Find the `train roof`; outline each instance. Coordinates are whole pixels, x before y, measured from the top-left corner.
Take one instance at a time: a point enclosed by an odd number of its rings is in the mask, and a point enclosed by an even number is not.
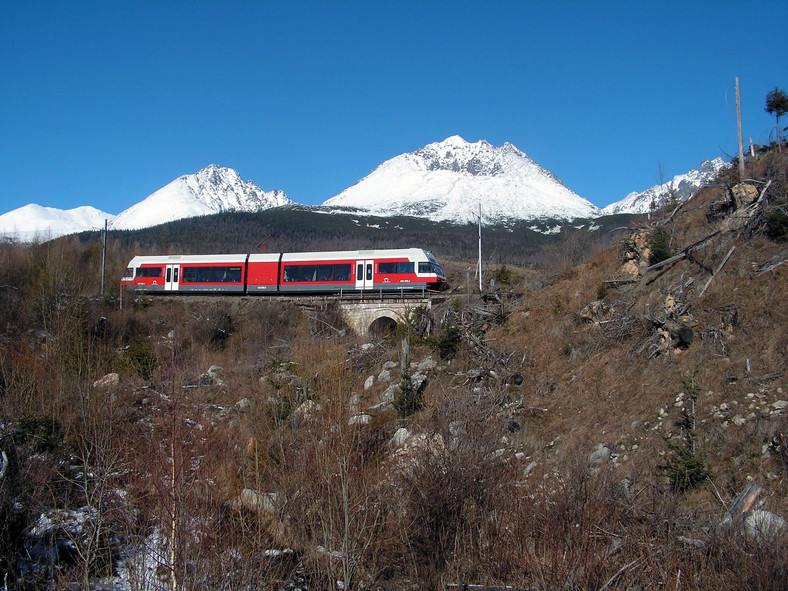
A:
[[[193,263],[244,263],[247,256],[246,254],[220,254],[216,255],[170,255],[136,256],[130,261],[129,266],[136,267],[145,264],[170,264]]]
[[[137,255],[129,263],[128,267],[136,267],[146,264],[219,263],[243,263],[248,256],[250,262],[274,262],[279,260],[280,253],[257,253],[253,254],[221,254],[199,255]],[[306,252],[282,253],[282,260],[289,261],[324,260],[342,259],[349,260],[387,257],[397,257],[422,258],[426,256],[426,251],[418,248],[410,248],[406,249],[383,249],[369,250]]]
[[[350,260],[380,258],[422,258],[426,257],[424,249],[413,248],[408,249],[387,249],[343,251],[307,252],[284,253],[282,257],[283,261],[324,260],[332,260],[337,259]]]

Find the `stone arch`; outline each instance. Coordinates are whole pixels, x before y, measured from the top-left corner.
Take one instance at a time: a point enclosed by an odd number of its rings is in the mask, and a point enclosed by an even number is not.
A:
[[[368,332],[370,336],[384,336],[394,334],[396,333],[397,325],[397,320],[387,315],[380,315],[369,325]]]

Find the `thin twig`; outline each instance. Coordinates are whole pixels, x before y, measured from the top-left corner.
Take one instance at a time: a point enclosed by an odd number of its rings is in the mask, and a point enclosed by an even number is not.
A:
[[[616,579],[628,569],[633,566],[637,563],[641,561],[641,558],[638,558],[633,561],[619,569],[598,591],[603,591],[609,587]]]

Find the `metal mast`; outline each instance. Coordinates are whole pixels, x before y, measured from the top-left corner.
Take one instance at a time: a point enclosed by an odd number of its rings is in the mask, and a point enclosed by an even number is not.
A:
[[[479,204],[478,229],[478,267],[479,287],[480,295],[483,291],[482,270],[482,212],[481,201]]]

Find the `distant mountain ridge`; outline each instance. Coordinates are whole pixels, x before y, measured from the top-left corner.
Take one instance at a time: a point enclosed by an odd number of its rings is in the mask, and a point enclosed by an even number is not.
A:
[[[319,206],[305,206],[312,210],[327,213],[360,213],[373,216],[414,216],[438,222],[445,221],[456,224],[473,223],[478,219],[480,204],[483,222],[488,224],[534,221],[533,230],[540,232],[556,231],[564,222],[620,213],[644,213],[670,193],[685,200],[716,176],[726,165],[721,158],[704,162],[698,170],[674,177],[671,181],[639,193],[632,192],[622,200],[600,209],[565,186],[552,174],[511,144],[496,147],[483,140],[471,144],[457,135],[385,161],[365,177]],[[181,176],[116,216],[88,207],[63,210],[31,204],[0,216],[0,234],[19,240],[50,239],[65,234],[101,228],[108,219],[111,229],[131,231],[185,218],[227,212],[257,212],[279,207],[298,206],[281,190],[266,191],[251,181],[244,181],[234,169],[212,164],[195,173]]]
[[[181,176],[145,199],[119,214],[112,224],[112,229],[126,230],[143,228],[184,218],[230,211],[258,211],[291,204],[292,202],[283,191],[275,190],[267,192],[251,181],[244,181],[235,170],[212,164],[194,174]]]
[[[35,204],[29,204],[0,216],[0,235],[24,242],[45,241],[64,235],[95,229],[104,229],[105,220],[111,222],[116,216],[89,206],[83,206],[67,210],[42,206]]]
[[[702,162],[698,169],[674,177],[668,182],[656,185],[642,192],[632,192],[623,199],[607,206],[602,210],[606,214],[618,214],[622,213],[637,214],[646,213],[663,205],[668,198],[675,197],[680,203],[690,199],[701,188],[713,180],[728,165],[720,157]]]
[[[367,176],[339,194],[324,202],[323,206],[335,211],[359,211],[378,216],[399,215],[422,216],[434,221],[471,222],[478,218],[480,203],[484,220],[492,222],[554,218],[567,220],[594,217],[601,215],[601,210],[566,187],[551,173],[540,166],[510,143],[495,147],[483,140],[471,144],[457,135],[440,142],[433,143],[413,152],[400,155],[384,162]]]

